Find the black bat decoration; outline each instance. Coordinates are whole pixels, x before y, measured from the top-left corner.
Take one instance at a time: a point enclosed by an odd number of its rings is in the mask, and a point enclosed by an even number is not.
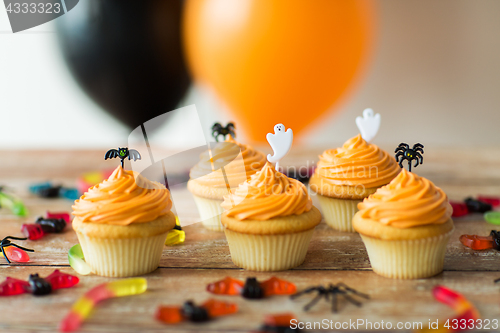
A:
[[[121,159],[121,163],[122,169],[124,166],[124,159],[128,157],[129,160],[133,159],[134,161],[139,160],[141,160],[141,156],[139,152],[137,150],[133,149],[129,149],[125,147],[126,148],[111,149],[106,152],[105,156],[105,160],[114,158],[118,158],[117,157]]]

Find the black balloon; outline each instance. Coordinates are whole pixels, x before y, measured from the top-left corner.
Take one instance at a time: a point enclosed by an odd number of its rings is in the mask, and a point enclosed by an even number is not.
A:
[[[182,49],[181,30],[181,20],[183,5],[181,0],[87,0],[79,2],[73,10],[57,20],[58,34],[61,48],[70,70],[84,90],[107,111],[131,128],[135,128],[146,121],[165,112],[175,109],[189,87],[190,80]]]

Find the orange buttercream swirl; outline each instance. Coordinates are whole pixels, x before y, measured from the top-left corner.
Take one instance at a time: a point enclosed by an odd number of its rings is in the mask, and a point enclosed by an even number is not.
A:
[[[226,188],[225,176],[231,187],[236,187],[248,179],[262,168],[266,162],[266,158],[264,154],[252,148],[251,146],[242,144],[236,141],[230,136],[223,142],[217,143],[214,148],[201,154],[199,162],[190,170],[190,178],[197,181],[201,185],[219,188]],[[224,169],[225,177],[222,171],[221,166]]]
[[[247,181],[242,184],[230,194],[224,197],[224,201],[221,205],[226,211],[227,216],[235,218],[239,220],[249,219],[258,220],[267,220],[275,217],[293,215],[299,215],[312,209],[312,201],[305,186],[299,181],[289,178],[283,174],[276,171],[272,164],[266,163],[262,170],[254,175]]]
[[[114,171],[108,179],[99,184],[92,187],[76,201],[73,207],[73,215],[79,217],[82,222],[87,222],[120,225],[128,225],[132,223],[141,223],[148,222],[168,213],[172,207],[172,203],[170,197],[170,192],[161,184],[156,182],[152,182],[136,172],[124,170],[120,165]]]
[[[380,188],[358,205],[360,217],[377,221],[385,225],[389,225],[398,228],[407,228],[432,224],[442,224],[448,221],[452,213],[452,208],[448,201],[446,194],[429,180],[407,171],[403,169],[399,175],[389,184]]]
[[[334,185],[347,185],[351,186],[362,185],[368,188],[378,187],[387,184],[399,173],[400,169],[395,159],[377,146],[373,144],[369,144],[359,135],[346,141],[341,148],[327,150],[320,156],[315,173],[324,182]]]

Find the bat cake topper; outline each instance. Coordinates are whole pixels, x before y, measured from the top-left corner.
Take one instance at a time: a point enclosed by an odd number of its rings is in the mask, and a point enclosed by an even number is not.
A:
[[[224,127],[219,123],[217,121],[212,127],[212,135],[218,143],[219,141],[218,137],[221,135],[223,136],[225,141],[226,135],[231,135],[234,139],[236,136],[235,131],[235,127],[234,123],[230,122]]]
[[[405,143],[401,143],[395,150],[396,155],[395,156],[396,160],[401,168],[403,168],[402,164],[404,160],[408,160],[408,171],[411,172],[411,164],[414,159],[415,162],[414,168],[415,166],[416,168],[419,164],[423,164],[423,157],[424,149],[423,151],[424,146],[419,143],[414,144],[412,148],[410,149],[409,145]]]
[[[129,160],[133,159],[134,161],[139,160],[141,160],[141,156],[140,154],[137,150],[133,149],[128,149],[126,146],[125,148],[111,149],[106,152],[105,156],[105,160],[110,159],[117,158],[117,157],[121,159],[121,166],[123,170],[124,164],[124,159],[128,157]]]
[[[365,141],[370,142],[376,135],[379,129],[380,125],[381,118],[380,114],[374,114],[374,111],[370,108],[368,108],[363,111],[363,117],[359,116],[356,118],[356,122],[357,126],[360,131],[362,137]]]
[[[293,140],[293,131],[289,127],[285,132],[285,126],[282,124],[278,124],[274,126],[274,134],[270,133],[267,134],[266,138],[270,145],[273,150],[274,154],[273,155],[269,154],[267,156],[267,160],[272,163],[276,161],[276,165],[275,169],[279,171],[279,161],[287,155],[291,148]]]

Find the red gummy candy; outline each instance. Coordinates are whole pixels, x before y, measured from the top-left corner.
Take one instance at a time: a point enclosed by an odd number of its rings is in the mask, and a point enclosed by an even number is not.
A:
[[[29,238],[31,240],[36,240],[41,238],[44,236],[44,232],[40,224],[23,224],[21,228],[21,232],[23,233],[25,237]]]
[[[9,277],[8,276],[4,282],[0,284],[0,296],[9,296],[21,294],[25,293],[30,291],[30,285],[28,282],[21,280]]]
[[[470,212],[469,211],[466,204],[462,202],[458,202],[450,201],[450,205],[452,206],[453,210],[452,216],[454,217],[458,217],[466,215]]]
[[[466,235],[461,235],[460,237],[460,241],[463,245],[468,247],[474,250],[483,250],[492,249],[496,248],[496,245],[494,241],[492,236],[488,236]]]
[[[184,318],[179,307],[171,306],[160,306],[157,310],[155,317],[159,320],[169,324],[175,324],[183,321],[185,319]]]
[[[76,276],[68,274],[61,272],[57,269],[55,271],[45,278],[52,286],[53,290],[65,288],[69,288],[79,283],[79,278]]]
[[[28,262],[30,258],[28,254],[23,250],[13,246],[7,246],[9,247],[4,247],[4,251],[7,256],[8,256],[9,260],[16,262]]]
[[[67,223],[69,223],[71,222],[70,215],[68,212],[51,212],[47,211],[46,214],[46,218],[65,219],[63,220]]]
[[[488,196],[484,196],[482,195],[477,197],[477,199],[482,202],[489,204],[493,207],[497,207],[500,206],[500,198],[496,197]]]

